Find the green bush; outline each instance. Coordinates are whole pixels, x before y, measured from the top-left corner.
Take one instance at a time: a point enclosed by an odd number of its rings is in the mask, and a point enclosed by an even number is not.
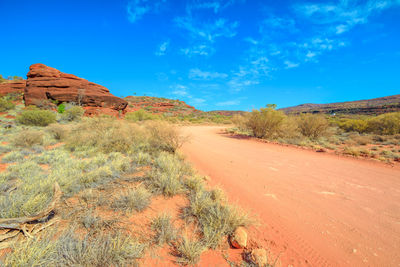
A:
[[[49,110],[29,109],[31,110],[25,110],[19,115],[18,115],[16,119],[20,124],[38,126],[46,126],[52,123],[56,123],[56,114],[53,112]]]
[[[1,97],[3,98],[0,98],[0,112],[2,112],[10,110],[15,108],[15,104],[13,103],[9,100],[8,101],[5,97]]]
[[[62,114],[63,112],[64,114],[65,109],[65,105],[64,104],[60,104],[57,108],[58,113]]]
[[[153,120],[158,118],[158,116],[147,112],[144,110],[141,109],[133,112],[129,112],[125,114],[125,119],[129,121],[137,122],[138,121]]]
[[[273,138],[277,137],[280,133],[281,127],[286,117],[284,113],[276,110],[272,108],[262,108],[259,110],[253,110],[249,115],[246,122],[246,127],[251,130],[254,136],[258,138]]]
[[[367,132],[368,128],[368,121],[364,119],[342,119],[339,121],[335,123],[342,129],[347,132],[353,132],[351,131],[362,133]]]
[[[329,126],[329,124],[327,120],[324,116],[320,115],[307,114],[303,114],[301,115],[300,115],[297,121],[298,123],[298,127],[302,135],[303,135],[310,138],[317,138],[325,134],[326,133]]]
[[[391,113],[383,114],[369,120],[368,123],[368,131],[371,132],[378,134],[389,135],[399,134],[400,132],[400,112],[395,112],[397,113]]]

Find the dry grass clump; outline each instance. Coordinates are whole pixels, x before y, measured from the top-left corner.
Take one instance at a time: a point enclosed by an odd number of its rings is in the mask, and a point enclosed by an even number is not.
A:
[[[182,136],[179,131],[177,127],[167,122],[163,121],[149,121],[145,124],[145,128],[149,135],[149,139],[150,147],[153,149],[170,152],[174,153],[176,150],[182,146],[184,142],[188,141],[188,136]]]
[[[21,147],[25,147],[29,148],[35,145],[39,145],[43,144],[43,139],[44,135],[42,131],[34,130],[28,129],[30,130],[25,130],[18,133],[11,141],[13,145]]]
[[[138,212],[140,212],[144,210],[149,206],[151,202],[151,198],[152,194],[145,188],[141,186],[137,187],[139,188],[129,190],[125,193],[121,194],[117,199],[115,199],[111,206],[113,209],[122,211],[126,212],[130,212],[134,210]]]
[[[223,237],[232,233],[238,226],[246,226],[251,222],[247,215],[240,211],[236,208],[221,201],[221,195],[220,191],[207,191],[203,190],[203,191],[196,192],[190,195],[190,206],[184,210],[183,215],[185,219],[191,221],[194,217],[199,222],[203,236],[202,241],[205,246],[215,249],[219,244]]]
[[[69,130],[70,130],[68,126],[59,124],[50,124],[46,129],[47,131],[55,140],[60,141],[64,140],[69,134]]]
[[[149,177],[146,181],[149,187],[154,193],[161,194],[168,197],[184,192],[184,180],[185,176],[191,175],[192,171],[190,167],[175,155],[163,152],[154,160],[154,166],[150,173],[149,172]]]
[[[172,223],[172,219],[171,215],[164,213],[162,213],[152,220],[151,225],[151,229],[155,232],[155,236],[154,237],[155,241],[158,245],[162,245],[166,243],[171,244],[171,242],[176,240],[178,235],[178,231],[174,226]]]
[[[206,249],[206,248],[202,242],[196,240],[192,240],[185,236],[183,236],[179,241],[175,248],[176,249],[176,253],[178,257],[177,261],[179,264],[188,265],[192,265],[196,264],[199,260],[201,255]]]
[[[64,234],[55,241],[52,234],[45,235],[41,238],[29,239],[25,241],[16,243],[13,249],[13,253],[8,254],[5,260],[5,266],[94,266],[98,267],[109,266],[118,266],[135,265],[137,259],[143,256],[145,246],[121,233],[111,234],[102,234],[94,236],[87,235],[82,239],[78,237],[71,231]]]

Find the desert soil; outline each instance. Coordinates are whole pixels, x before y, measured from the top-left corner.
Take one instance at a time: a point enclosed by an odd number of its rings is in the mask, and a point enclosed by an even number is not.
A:
[[[251,237],[257,241],[257,245],[269,248],[274,255],[279,256],[282,266],[400,266],[400,167],[366,160],[341,157],[335,155],[304,150],[298,148],[260,142],[256,140],[231,136],[223,133],[224,127],[210,126],[188,126],[183,128],[184,132],[191,135],[191,141],[183,146],[182,151],[190,162],[203,174],[209,176],[211,184],[218,185],[226,191],[230,201],[236,202],[241,207],[258,215],[260,226],[250,230]]]

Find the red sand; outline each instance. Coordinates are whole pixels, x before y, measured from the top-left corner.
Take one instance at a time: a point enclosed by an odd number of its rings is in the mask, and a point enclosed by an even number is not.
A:
[[[184,131],[192,136],[191,142],[184,145],[182,151],[200,172],[211,177],[211,183],[222,187],[227,193],[229,199],[246,209],[258,214],[262,226],[255,230],[251,230],[250,236],[257,236],[257,243],[269,249],[276,255],[280,254],[282,266],[400,266],[400,198],[400,166],[392,167],[383,163],[337,156],[273,144],[264,143],[253,140],[241,140],[221,133],[223,127],[197,126],[182,127]]]

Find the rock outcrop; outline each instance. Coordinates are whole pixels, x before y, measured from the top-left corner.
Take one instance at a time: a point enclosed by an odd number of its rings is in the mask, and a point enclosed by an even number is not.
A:
[[[2,83],[0,83],[0,96],[2,96],[6,95],[10,93],[24,93],[25,85],[26,87],[26,81],[24,80],[20,80],[22,81],[17,81]]]
[[[230,237],[230,241],[232,246],[239,249],[242,248],[246,248],[247,244],[247,234],[246,230],[242,227],[238,227]]]
[[[30,66],[30,70],[27,75],[26,86],[24,92],[25,105],[36,105],[42,101],[51,100],[56,100],[60,102],[73,102],[88,107],[98,107],[112,109],[117,111],[126,109],[128,102],[111,94],[108,89],[100,85],[88,81],[71,74],[67,74],[55,69],[42,64],[35,64]]]

